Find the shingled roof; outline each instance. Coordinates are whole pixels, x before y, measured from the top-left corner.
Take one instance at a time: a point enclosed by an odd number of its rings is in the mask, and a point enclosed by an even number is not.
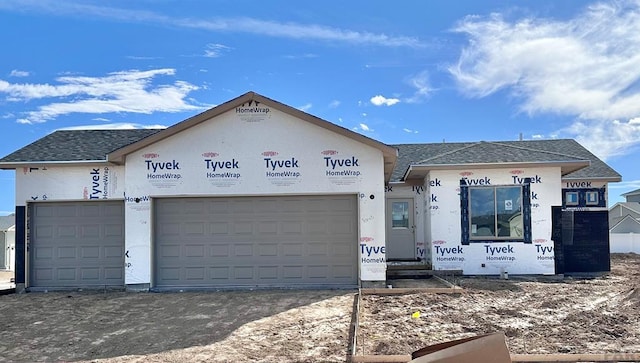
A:
[[[482,164],[515,163],[538,163],[542,162],[555,163],[576,163],[589,161],[589,165],[564,175],[563,179],[607,179],[618,182],[622,176],[573,139],[555,139],[546,140],[449,143],[415,144],[407,144],[391,145],[399,149],[399,157],[391,181],[401,181],[410,166],[444,166]]]
[[[107,154],[160,131],[159,129],[126,129],[121,130],[62,130],[54,132],[0,159],[0,167],[9,167],[20,163],[91,161],[106,161]]]
[[[389,145],[399,150],[398,159],[390,181],[401,181],[410,165],[429,166],[462,165],[504,163],[576,162],[590,161],[589,165],[576,171],[563,175],[563,179],[606,179],[612,181],[620,181],[622,176],[573,139],[554,139],[547,140],[447,143],[405,144]],[[17,165],[42,162],[61,162],[106,161],[107,154],[137,142],[160,131],[156,129],[136,129],[132,130],[75,130],[57,131],[0,159],[0,168],[15,168]]]

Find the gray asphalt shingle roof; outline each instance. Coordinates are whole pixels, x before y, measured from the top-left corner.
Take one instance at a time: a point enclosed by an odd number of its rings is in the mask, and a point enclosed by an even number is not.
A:
[[[409,144],[389,145],[399,150],[399,156],[391,180],[400,182],[409,165],[435,165],[516,162],[564,161],[590,160],[592,165],[564,176],[564,178],[602,178],[621,179],[619,174],[577,142],[570,139],[485,142],[441,143]],[[158,129],[134,129],[132,130],[67,130],[57,131],[38,140],[0,159],[0,163],[52,162],[106,160],[107,154],[158,132]]]
[[[159,131],[159,129],[129,129],[125,130],[62,130],[54,132],[0,159],[0,163],[38,162],[73,161],[105,160],[108,153],[142,139]]]
[[[551,140],[538,140],[516,141],[486,142],[443,143],[421,144],[405,144],[391,145],[399,149],[399,156],[391,181],[400,181],[410,165],[439,165],[512,162],[571,161],[590,160],[591,165],[562,177],[565,178],[603,178],[620,179],[619,174],[573,139],[555,139]]]

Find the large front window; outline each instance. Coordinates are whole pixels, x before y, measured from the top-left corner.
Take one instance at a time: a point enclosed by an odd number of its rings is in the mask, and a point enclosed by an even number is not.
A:
[[[469,186],[464,178],[460,181],[461,221],[461,241],[463,245],[475,242],[492,242],[521,241],[525,243],[532,243],[531,224],[531,201],[530,178],[525,178],[524,184],[510,185],[484,186]]]
[[[523,222],[522,213],[523,209],[522,200],[522,188],[519,186],[507,187],[487,187],[469,188],[469,198],[470,206],[469,210],[470,238],[484,240],[505,238],[510,240],[519,239],[523,239]]]

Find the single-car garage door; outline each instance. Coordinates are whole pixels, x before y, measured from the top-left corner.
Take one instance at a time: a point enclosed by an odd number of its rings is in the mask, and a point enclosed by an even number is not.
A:
[[[297,286],[356,286],[358,277],[357,250],[357,206],[356,197],[351,195],[332,195],[328,196],[177,198],[154,199],[155,221],[155,275],[154,285],[159,288],[168,287]]]
[[[40,288],[110,287],[117,286],[124,286],[124,203],[120,201],[84,201],[82,202],[52,202],[32,203],[29,208],[30,238],[29,244],[30,266],[29,278],[31,287]]]

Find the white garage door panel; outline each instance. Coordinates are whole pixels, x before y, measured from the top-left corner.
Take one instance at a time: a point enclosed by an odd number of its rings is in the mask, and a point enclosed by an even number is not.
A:
[[[87,287],[124,286],[124,207],[121,201],[91,202],[35,203],[30,206],[30,222],[32,233],[30,237],[29,249],[30,263],[30,286],[36,288],[64,288]]]
[[[155,286],[160,287],[278,286],[303,285],[325,285],[356,286],[358,273],[357,260],[357,205],[355,196],[332,196],[254,197],[214,198],[177,198],[157,199],[154,204],[155,214]]]

